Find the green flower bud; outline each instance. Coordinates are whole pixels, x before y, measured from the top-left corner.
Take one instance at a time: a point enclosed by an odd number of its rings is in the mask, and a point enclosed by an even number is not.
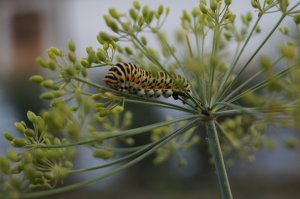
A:
[[[74,63],[76,62],[76,55],[74,53],[70,51],[69,53],[68,51],[68,57],[71,62]]]
[[[53,95],[57,98],[65,95],[66,93],[66,91],[62,90],[58,90],[56,91],[52,91]]]
[[[143,45],[147,45],[147,41],[146,37],[142,36],[141,39],[141,43],[142,41]]]
[[[32,165],[26,165],[24,168],[24,170],[25,176],[31,180],[34,180],[37,176],[37,174],[36,176],[37,172],[33,167]]]
[[[104,15],[104,19],[107,26],[110,26],[108,25],[112,22],[112,18],[110,16],[106,15]]]
[[[86,48],[86,52],[88,53],[88,62],[91,63],[98,63],[98,59],[94,50],[91,46],[90,46]]]
[[[56,66],[57,64],[54,60],[50,60],[48,63],[49,69],[53,71],[55,71],[56,70]]]
[[[267,71],[271,70],[273,66],[272,63],[272,61],[269,57],[265,56],[261,58],[261,65],[264,70]]]
[[[94,157],[104,159],[106,159],[104,160],[112,158],[114,156],[114,152],[113,150],[105,149],[96,149],[93,154]]]
[[[53,80],[45,80],[41,83],[41,87],[42,86],[49,89],[57,90],[58,88],[55,84]]]
[[[27,151],[23,153],[23,158],[25,163],[28,164],[32,162],[33,160],[32,156],[30,152]]]
[[[65,160],[64,166],[69,169],[73,168],[73,163],[72,162],[67,160],[66,162]]]
[[[63,55],[63,51],[62,50],[55,47],[52,47],[51,49],[53,53],[57,56],[61,57]]]
[[[116,9],[114,8],[110,8],[109,11],[110,14],[113,18],[118,19],[120,15]]]
[[[123,125],[125,128],[129,128],[127,127],[131,126],[132,122],[132,118],[133,116],[132,112],[128,111],[126,111],[124,115]]]
[[[127,145],[132,146],[135,144],[135,140],[131,137],[127,138],[126,137],[125,141]]]
[[[14,138],[11,133],[10,133],[6,131],[3,133],[3,134],[6,139],[6,140],[11,141],[14,139]]]
[[[161,4],[158,8],[158,11],[157,12],[159,16],[162,15],[164,8],[163,4],[162,6]]]
[[[280,49],[280,50],[282,54],[282,55],[288,59],[292,60],[296,58],[298,54],[298,52],[297,48],[295,44],[292,43],[285,46],[282,46]]]
[[[119,32],[119,28],[116,22],[112,21],[109,25],[109,26],[113,32],[118,33]]]
[[[230,5],[232,2],[232,0],[225,0],[225,3],[226,5]]]
[[[195,18],[199,16],[200,16],[201,13],[200,8],[194,8],[192,11],[192,16]]]
[[[257,26],[256,31],[255,29],[256,33],[260,33],[261,31],[261,27],[259,26]]]
[[[299,145],[299,141],[296,139],[289,139],[285,140],[285,144],[284,142],[286,148],[289,149],[294,149],[298,147]]]
[[[87,59],[83,58],[82,58],[80,62],[82,66],[86,67],[87,68],[91,67],[90,66],[90,65]]]
[[[51,52],[51,48],[49,49],[48,49],[47,53],[49,58],[53,60],[57,59],[56,58],[56,54],[52,51]]]
[[[25,139],[15,138],[12,142],[11,144],[15,147],[24,147],[26,144],[26,140]]]
[[[158,165],[160,165],[166,162],[169,156],[167,152],[160,151],[159,155],[156,157],[155,158],[153,161],[153,164]]]
[[[247,158],[247,162],[250,163],[250,164],[255,163],[256,159],[254,155],[249,155]]]
[[[300,24],[300,14],[296,14],[293,19],[294,19],[294,21],[297,25]]]
[[[105,109],[101,109],[99,112],[99,117],[104,117],[108,115],[109,111]]]
[[[216,0],[210,0],[210,7],[212,11],[215,11],[217,8],[217,4]]]
[[[138,13],[135,11],[137,10],[131,9],[130,8],[129,13],[131,18],[135,21],[136,21],[138,17]]]
[[[54,138],[53,144],[56,145],[61,145],[61,142],[59,138]]]
[[[111,41],[112,39],[110,35],[105,32],[100,32],[99,34],[102,39],[107,42],[107,41]]]
[[[69,169],[61,167],[57,165],[53,168],[52,172],[52,176],[53,174],[54,179],[59,180],[64,179],[69,173]]]
[[[14,162],[17,162],[21,160],[20,156],[14,151],[12,150],[8,150],[6,154],[6,157],[10,160]]]
[[[224,35],[225,39],[228,41],[230,41],[232,37],[233,36],[229,33],[225,32]]]
[[[107,53],[102,49],[98,49],[97,54],[98,59],[103,62],[105,62],[107,59]]]
[[[229,21],[232,23],[234,23],[234,22],[236,18],[236,14],[231,14],[230,17]]]
[[[86,68],[82,68],[81,70],[81,74],[83,77],[87,77],[88,73],[87,74],[87,69]]]
[[[150,10],[148,6],[144,6],[142,12],[142,16],[143,14],[144,19],[147,19],[150,13]]]
[[[287,11],[287,8],[289,4],[289,0],[280,0],[279,2],[279,6],[282,11],[285,12]]]
[[[68,48],[71,52],[75,52],[76,48],[75,43],[71,40],[69,40],[68,43]]]
[[[282,34],[287,35],[289,35],[289,31],[288,27],[284,26],[285,27],[280,27],[279,30]]]
[[[27,111],[27,119],[28,117],[29,121],[34,122],[36,121],[37,117],[33,112],[29,111]]]
[[[258,2],[257,0],[251,0],[251,4],[253,8],[258,8],[259,3]]]
[[[49,68],[49,65],[46,60],[40,57],[37,57],[36,60],[37,63],[44,68]]]
[[[35,75],[31,76],[29,80],[34,83],[40,84],[44,79],[42,76],[38,75]]]
[[[44,177],[48,180],[52,180],[53,178],[53,177],[52,173],[44,173]]]
[[[99,93],[98,94],[94,94],[91,96],[93,100],[99,100],[103,98],[103,94]]]
[[[252,13],[250,12],[248,12],[246,16],[248,22],[251,22],[252,18]]]
[[[141,7],[140,2],[138,1],[134,1],[133,4],[135,9],[139,10]]]
[[[143,16],[140,16],[138,19],[138,26],[141,27],[144,25],[145,20]]]
[[[46,100],[51,100],[55,98],[55,94],[54,96],[53,92],[45,92],[41,94],[40,97],[41,99]]]
[[[206,5],[202,3],[200,5],[200,9],[203,14],[207,14],[208,10]]]
[[[34,137],[35,135],[35,131],[31,129],[26,129],[24,134],[26,135],[24,136],[30,137]]]
[[[116,106],[111,110],[113,114],[114,113],[122,113],[124,111],[124,107],[122,106],[118,106],[120,105]]]
[[[191,18],[186,10],[184,10],[183,13],[183,19],[187,21],[189,23],[191,23]]]
[[[71,67],[67,67],[65,70],[66,74],[68,74],[68,76],[73,77],[75,76],[76,72],[75,68]]]
[[[101,108],[102,109],[105,105],[105,103],[95,103],[95,107],[97,108]]]
[[[0,157],[0,170],[4,173],[8,174],[10,171],[10,163],[8,158]]]
[[[128,55],[132,55],[132,51],[129,47],[125,47],[125,51]]]
[[[25,127],[21,122],[15,122],[14,125],[17,130],[22,133],[24,133],[26,129],[26,125]]]
[[[166,16],[168,16],[170,12],[170,8],[166,8]]]
[[[149,11],[149,14],[147,18],[145,18],[146,23],[149,24],[152,22],[154,16],[154,12],[153,11]]]

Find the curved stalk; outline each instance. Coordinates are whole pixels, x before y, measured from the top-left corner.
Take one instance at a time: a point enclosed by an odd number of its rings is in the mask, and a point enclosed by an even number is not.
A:
[[[123,137],[127,136],[131,136],[146,132],[147,132],[156,128],[175,123],[181,121],[198,118],[202,116],[199,115],[192,115],[178,119],[176,119],[169,121],[160,122],[140,127],[132,129],[115,132],[103,132],[102,135],[97,138],[92,139],[78,142],[74,143],[65,144],[57,145],[29,145],[25,148],[60,148],[76,146],[94,143],[95,142],[99,142],[99,140],[101,140],[113,138],[121,136]]]

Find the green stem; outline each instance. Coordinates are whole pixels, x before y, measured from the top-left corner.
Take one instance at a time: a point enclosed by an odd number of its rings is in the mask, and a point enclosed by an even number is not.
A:
[[[123,137],[127,136],[131,136],[143,133],[148,132],[156,128],[182,121],[187,120],[193,119],[201,117],[201,115],[190,115],[185,117],[169,121],[165,121],[152,124],[132,129],[126,130],[122,130],[114,132],[112,132],[106,131],[101,133],[103,134],[98,137],[100,138],[95,138],[88,140],[72,143],[57,145],[29,145],[25,147],[27,148],[62,148],[76,146],[90,144],[95,142],[99,142],[99,140],[101,140],[113,138],[121,136]]]
[[[173,104],[161,101],[155,100],[150,98],[146,98],[140,97],[136,95],[123,92],[119,91],[116,90],[111,88],[100,85],[90,81],[91,80],[76,77],[75,79],[90,86],[101,90],[106,91],[112,92],[123,97],[127,97],[131,99],[135,99],[146,102],[150,102],[150,105],[158,105],[156,106],[167,105],[168,107],[168,108],[181,109],[181,111],[183,107]],[[186,109],[189,110],[190,110],[191,109]],[[126,100],[128,100],[127,98]],[[194,108],[193,106],[192,108]],[[189,112],[191,111],[187,111]]]
[[[225,93],[223,91],[225,85],[228,80],[230,76],[233,72],[241,56],[249,42],[252,37],[252,36],[262,17],[262,15],[260,15],[253,26],[251,31],[242,47],[238,54],[233,61],[230,68],[221,81],[220,86],[221,84],[219,91],[218,89],[218,93],[219,95],[221,91],[222,92],[221,94]]]
[[[211,121],[208,126],[209,127],[207,132],[210,146],[214,161],[218,178],[219,183],[221,190],[222,198],[225,199],[233,199],[230,186],[228,178],[222,153],[220,145],[217,131],[215,123],[215,121]]]

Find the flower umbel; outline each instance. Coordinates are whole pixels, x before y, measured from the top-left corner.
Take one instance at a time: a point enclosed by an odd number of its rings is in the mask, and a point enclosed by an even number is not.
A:
[[[50,71],[52,78],[35,75],[29,79],[47,90],[40,97],[50,102],[50,107],[38,115],[28,110],[27,116],[31,124],[27,124],[23,121],[15,123],[15,128],[22,134],[18,138],[5,131],[4,136],[19,152],[9,150],[5,157],[0,157],[0,198],[39,197],[71,190],[94,183],[132,166],[151,154],[155,154],[154,163],[159,164],[166,162],[171,155],[177,155],[180,167],[189,163],[184,160],[184,151],[205,140],[198,133],[205,130],[223,198],[233,198],[223,158],[239,157],[251,163],[255,161],[255,153],[264,147],[271,150],[276,146],[273,140],[266,135],[267,127],[273,125],[299,128],[300,120],[300,95],[299,86],[300,80],[299,35],[292,35],[287,27],[281,27],[283,20],[292,17],[299,34],[300,14],[299,10],[300,2],[290,2],[286,0],[252,0],[250,11],[238,17],[231,9],[231,0],[200,0],[199,5],[190,11],[184,10],[181,19],[181,28],[176,33],[177,41],[172,41],[162,29],[171,10],[162,5],[155,9],[135,1],[127,13],[111,7],[103,18],[110,32],[101,31],[97,36],[100,48],[86,47],[87,56],[79,59],[76,55],[76,44],[69,40],[67,52],[54,47],[48,49],[48,59],[37,58],[38,65]],[[132,128],[132,118],[140,118],[127,109],[128,104],[150,106],[183,112],[184,116],[177,118],[170,117],[164,121]],[[103,164],[87,168],[73,169],[73,161],[79,146],[90,147],[94,157],[107,161]],[[88,180],[69,185],[63,184],[67,176],[113,166],[109,172]],[[260,51],[272,36],[281,33],[288,41],[280,43],[276,58],[269,55],[261,55]],[[89,71],[95,72],[100,67],[109,67],[111,76],[110,87],[94,82],[89,76]],[[265,37],[245,59],[240,59],[254,36],[262,32],[266,33]],[[261,27],[261,21],[266,15],[280,14],[280,16],[269,31]],[[151,96],[152,91],[156,96],[170,93],[170,88],[181,103],[172,103],[168,100],[158,100]],[[299,142],[293,139],[285,140],[287,148],[292,149],[299,146]],[[124,63],[129,61],[140,67],[129,67],[116,68],[118,62]],[[139,135],[148,136],[149,143],[139,144],[136,140]],[[253,60],[260,58],[260,66],[253,66]],[[185,84],[179,83],[182,79],[187,80]],[[149,42],[154,38],[157,43]],[[253,71],[248,75],[250,67]],[[242,26],[236,26],[239,21]],[[152,73],[161,75],[151,76]]]

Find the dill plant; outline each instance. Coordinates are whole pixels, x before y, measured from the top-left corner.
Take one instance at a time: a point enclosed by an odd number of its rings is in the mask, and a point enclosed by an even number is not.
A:
[[[128,13],[120,12],[114,8],[110,8],[104,19],[111,31],[98,33],[99,48],[86,47],[87,57],[77,58],[75,43],[69,40],[67,52],[54,47],[48,49],[48,59],[37,58],[38,65],[50,71],[51,79],[36,74],[29,79],[33,82],[39,84],[48,91],[41,94],[41,99],[50,101],[50,108],[38,114],[28,111],[27,116],[31,124],[27,124],[23,121],[15,123],[16,129],[21,133],[21,137],[14,137],[10,132],[4,132],[4,136],[16,150],[8,150],[6,156],[0,158],[0,198],[34,198],[73,190],[100,181],[137,163],[151,154],[156,153],[154,163],[163,163],[172,155],[181,150],[186,150],[199,142],[198,126],[204,127],[223,198],[232,198],[229,181],[227,175],[223,156],[235,155],[250,162],[255,160],[254,153],[263,147],[272,148],[275,143],[264,134],[269,124],[290,127],[299,127],[300,121],[299,83],[300,77],[298,49],[299,45],[299,28],[300,18],[299,1],[277,0],[256,0],[246,1],[250,11],[238,17],[230,10],[231,0],[200,0],[199,5],[190,11],[183,11],[181,19],[181,28],[177,33],[177,41],[171,41],[161,30],[171,9],[161,6],[154,10],[135,1]],[[116,62],[129,61],[152,70],[160,70],[169,74],[181,73],[190,81],[193,94],[178,104],[171,103],[167,100],[160,100],[138,96],[114,90],[91,80],[88,75],[89,71],[96,72],[99,67],[113,66]],[[131,129],[132,113],[126,109],[127,103],[164,108],[184,112],[185,116],[175,119],[170,117],[163,121]],[[109,161],[101,165],[79,169],[72,166],[79,146],[92,147],[94,157]],[[103,168],[113,166],[112,170],[104,174],[88,180],[56,188],[68,176]],[[277,57],[259,54],[272,35],[280,33],[286,36],[287,42],[278,43],[279,47]],[[266,31],[266,36],[256,49],[247,56],[247,60],[240,60],[243,53],[255,35]],[[274,13],[281,15],[270,30],[265,30],[259,23],[266,16]],[[150,132],[151,142],[145,145],[136,145],[133,136]],[[292,35],[287,27],[280,27],[285,18],[294,20],[297,34]],[[258,56],[261,61],[252,75],[242,79],[243,75],[248,74],[247,70]],[[293,148],[299,145],[296,139],[286,140],[286,147]],[[150,36],[155,38],[159,43],[158,47],[151,46],[147,41]],[[236,48],[233,52],[227,48],[230,44]],[[237,21],[242,23],[241,27],[236,26]],[[184,160],[180,158],[180,164],[185,165]]]

